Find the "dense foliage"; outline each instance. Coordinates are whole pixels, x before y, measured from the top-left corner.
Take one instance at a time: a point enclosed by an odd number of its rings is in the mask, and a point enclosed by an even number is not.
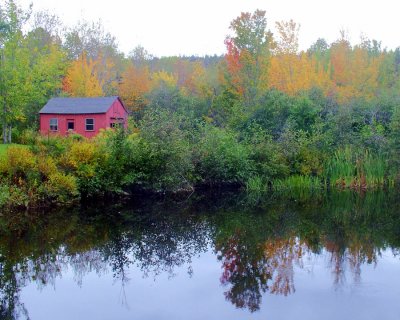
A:
[[[362,189],[395,184],[399,173],[400,97],[398,90],[400,82],[400,49],[392,50],[382,49],[379,41],[363,38],[359,44],[352,46],[343,32],[332,45],[320,38],[306,51],[298,51],[299,25],[292,21],[276,23],[276,35],[268,30],[265,12],[243,13],[231,22],[231,34],[225,40],[227,51],[224,57],[153,57],[142,47],[136,47],[127,58],[119,51],[114,38],[97,23],[82,23],[61,33],[58,18],[42,11],[32,18],[31,9],[24,10],[11,0],[0,7],[0,51],[1,55],[0,110],[3,140],[6,144],[12,140],[31,146],[25,148],[11,147],[1,159],[0,172],[0,203],[10,202],[19,205],[47,202],[62,202],[81,197],[134,189],[165,191],[192,190],[196,186],[225,184],[245,186],[250,190],[287,189],[297,185],[311,188],[332,187]],[[99,96],[119,94],[132,114],[131,128],[126,132],[106,132],[91,141],[80,138],[36,137],[38,110],[51,96]]]

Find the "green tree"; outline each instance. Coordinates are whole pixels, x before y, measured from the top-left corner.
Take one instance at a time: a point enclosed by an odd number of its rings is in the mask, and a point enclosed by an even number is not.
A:
[[[225,81],[228,87],[241,97],[246,107],[248,107],[254,104],[260,93],[267,88],[267,80],[269,53],[272,41],[272,33],[266,30],[267,22],[265,15],[265,11],[257,10],[253,13],[243,13],[231,22],[230,28],[233,32],[233,35],[226,38],[225,42],[227,49],[227,53],[225,57]]]
[[[39,109],[46,102],[49,97],[57,94],[61,87],[64,72],[65,56],[60,47],[59,38],[53,35],[50,30],[38,26],[26,34],[22,33],[30,16],[30,9],[24,10],[16,5],[15,1],[9,1],[4,8],[0,8],[2,25],[1,46],[1,64],[0,68],[1,74],[0,95],[3,143],[10,143],[12,128],[21,126],[21,124],[27,123],[31,126],[36,123]]]
[[[22,45],[24,39],[22,29],[25,22],[29,19],[30,13],[30,8],[26,11],[18,7],[14,1],[10,0],[5,3],[4,7],[0,7],[0,15],[1,35],[0,39],[1,57],[1,64],[0,69],[1,73],[0,94],[2,126],[3,143],[11,143],[11,135],[12,125],[23,117],[22,111],[22,107],[26,101],[26,87],[29,82],[29,62],[28,53]]]

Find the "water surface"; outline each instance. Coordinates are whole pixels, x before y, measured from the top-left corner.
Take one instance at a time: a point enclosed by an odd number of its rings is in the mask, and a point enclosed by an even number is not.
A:
[[[147,199],[109,206],[97,204],[86,207],[27,215],[23,213],[4,213],[0,221],[0,280],[1,318],[8,319],[143,319],[400,319],[400,309],[397,302],[400,295],[400,210],[400,202],[396,194],[384,192],[362,194],[342,192],[327,195],[301,196],[254,195],[249,197],[241,194],[194,195],[188,199],[173,200],[161,199]]]

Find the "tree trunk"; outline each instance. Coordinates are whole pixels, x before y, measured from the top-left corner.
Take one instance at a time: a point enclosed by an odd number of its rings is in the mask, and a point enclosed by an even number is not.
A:
[[[12,125],[10,125],[8,131],[8,143],[10,143],[11,145],[12,141]]]
[[[3,140],[3,144],[6,144],[11,143],[12,139],[12,126],[5,123],[3,123],[3,128],[2,132]]]
[[[3,138],[3,143],[6,144],[7,142],[7,126],[5,122],[3,124],[3,130],[2,134]]]

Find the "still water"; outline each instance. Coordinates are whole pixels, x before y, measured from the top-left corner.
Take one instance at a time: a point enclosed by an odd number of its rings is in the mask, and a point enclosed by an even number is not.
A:
[[[293,195],[289,196],[228,194],[208,195],[193,195],[187,200],[149,199],[108,206],[100,204],[32,215],[3,213],[0,219],[0,318],[7,319],[280,319],[400,319],[400,199],[396,194],[383,192],[362,194],[342,192],[323,195]]]

